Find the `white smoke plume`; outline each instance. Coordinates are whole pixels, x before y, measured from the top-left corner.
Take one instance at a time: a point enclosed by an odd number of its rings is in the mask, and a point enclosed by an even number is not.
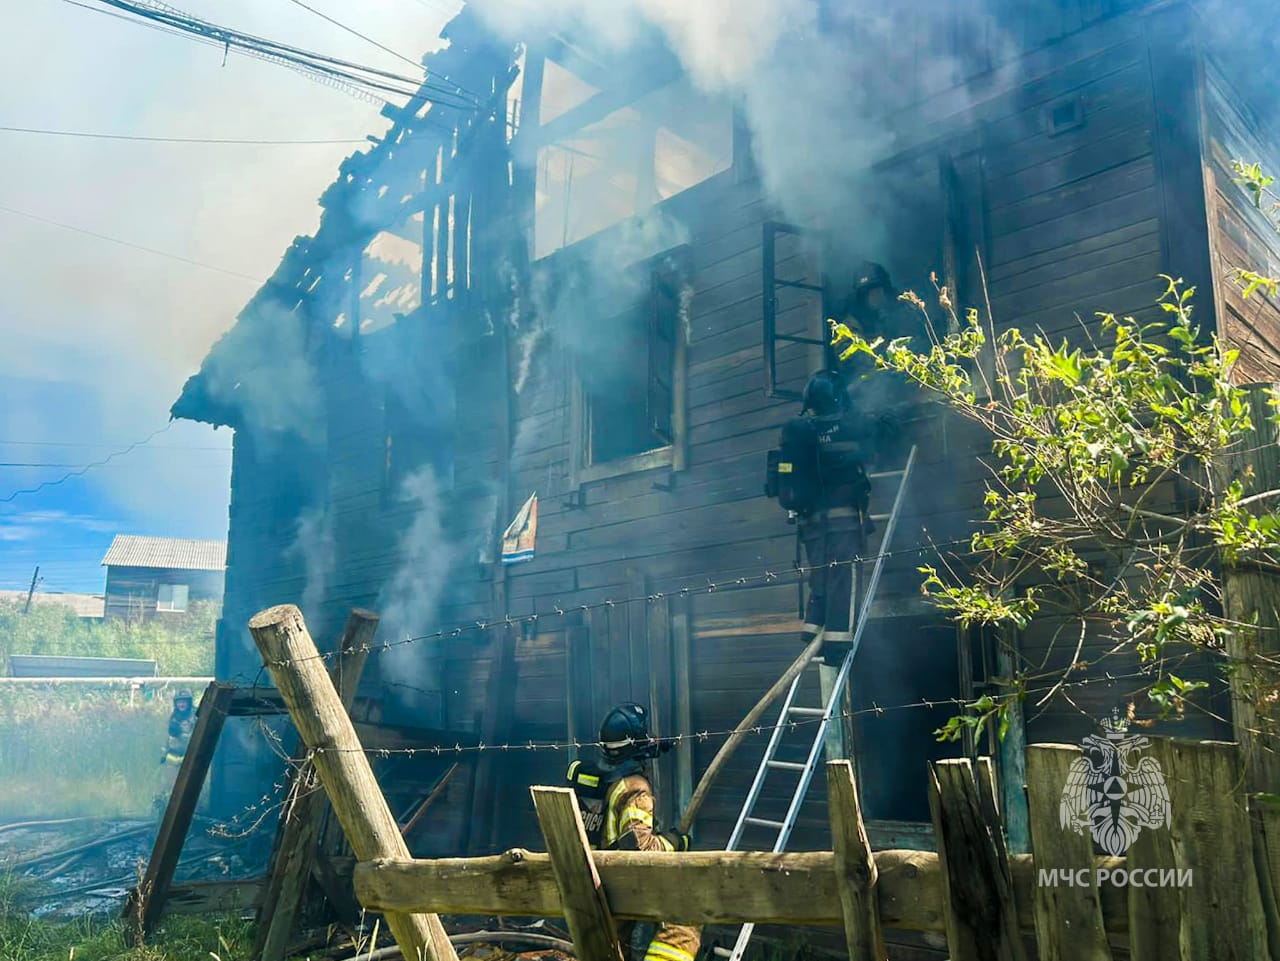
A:
[[[412,521],[400,537],[396,550],[397,566],[395,574],[379,595],[376,606],[381,616],[380,638],[391,643],[429,631],[435,626],[440,598],[444,591],[454,554],[444,529],[443,500],[434,469],[425,465],[407,476],[401,486],[401,499],[413,506]],[[423,691],[434,690],[436,680],[430,675],[432,659],[424,656],[417,644],[393,646],[378,658],[378,667],[384,681],[397,682],[391,688],[403,704],[420,703]]]
[[[322,624],[323,613],[322,608],[334,572],[336,559],[333,525],[329,513],[321,508],[312,508],[303,512],[296,525],[296,538],[285,554],[287,560],[300,560],[303,566],[305,581],[300,600],[300,607],[308,624]]]
[[[907,32],[941,34],[945,29],[1002,59],[1002,35],[981,0],[953,0],[934,9],[923,3],[916,11],[864,0],[824,3],[811,0],[471,0],[494,31],[515,38],[562,31],[585,37],[611,57],[621,58],[656,35],[678,57],[690,81],[701,92],[736,104],[745,118],[764,189],[790,221],[808,227],[830,229],[871,251],[881,242],[874,234],[876,196],[866,186],[870,166],[891,153],[894,141],[883,116],[918,91],[947,86],[961,77],[957,56],[916,53]]]

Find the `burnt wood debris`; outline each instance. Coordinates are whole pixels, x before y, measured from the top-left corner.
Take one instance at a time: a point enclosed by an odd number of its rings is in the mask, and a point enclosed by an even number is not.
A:
[[[1165,788],[1137,801],[1092,771],[1079,744],[1104,719],[1143,699],[1152,677],[1125,653],[1015,709],[1003,739],[990,724],[944,744],[935,734],[963,703],[1002,692],[1020,663],[1050,675],[1070,662],[1052,615],[1035,617],[1013,636],[956,624],[920,594],[922,558],[968,542],[981,519],[989,439],[939,405],[870,373],[816,435],[855,450],[870,492],[839,529],[841,550],[764,490],[814,374],[835,364],[826,320],[852,318],[873,333],[917,333],[893,293],[943,283],[957,304],[989,306],[994,322],[1087,344],[1099,309],[1155,321],[1163,272],[1197,285],[1196,320],[1238,347],[1241,384],[1280,381],[1280,310],[1271,298],[1242,299],[1232,268],[1280,261],[1280,237],[1234,180],[1233,158],[1280,162],[1280,145],[1249,65],[1226,54],[1203,3],[1130,0],[993,0],[984,7],[913,0],[891,6],[892,40],[870,45],[838,4],[815,4],[821,52],[877,47],[870,75],[815,57],[803,86],[772,64],[725,92],[655,28],[614,51],[584,23],[512,24],[472,2],[447,23],[418,98],[382,109],[389,126],[341,163],[314,235],[297,238],[173,403],[172,416],[234,429],[232,487],[215,668],[150,855],[123,908],[132,933],[150,938],[170,912],[228,911],[257,919],[254,961],[372,951],[373,914],[407,959],[453,961],[478,940],[616,961],[632,954],[618,932],[659,922],[700,928],[703,959],[831,954],[856,959],[1280,959],[1280,779],[1274,746],[1256,734],[1244,683],[1201,657],[1183,665],[1213,709],[1142,729]],[[658,828],[693,836],[691,851],[595,850],[565,768],[597,757],[601,717],[631,702],[647,707],[648,734],[665,750],[647,769]],[[219,823],[246,818],[242,874],[191,883],[180,871],[207,814]],[[1231,617],[1277,629],[1274,572],[1219,570]],[[1280,480],[1280,443],[1261,416],[1255,444],[1224,471]],[[1085,778],[1085,807],[1134,835],[1122,856],[1101,855],[1070,791]],[[1079,660],[1092,664],[1109,644],[1083,635]],[[843,590],[836,615],[812,602]],[[122,565],[123,591],[144,569]]]

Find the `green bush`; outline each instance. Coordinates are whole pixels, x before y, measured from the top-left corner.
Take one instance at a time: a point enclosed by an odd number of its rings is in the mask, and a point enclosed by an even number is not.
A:
[[[189,611],[142,620],[123,619],[91,620],[77,617],[71,609],[52,605],[40,605],[23,614],[21,602],[0,602],[0,674],[8,674],[7,657],[11,654],[33,654],[141,658],[157,660],[160,674],[166,676],[206,676],[213,673],[214,631],[220,605],[212,602],[192,602]]]

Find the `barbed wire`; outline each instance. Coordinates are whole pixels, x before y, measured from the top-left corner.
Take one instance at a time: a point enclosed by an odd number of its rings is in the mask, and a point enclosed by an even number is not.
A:
[[[604,742],[597,740],[570,739],[565,741],[529,741],[524,743],[478,744],[455,743],[453,747],[438,745],[416,748],[312,748],[307,753],[307,759],[323,754],[362,753],[378,758],[425,755],[446,756],[488,752],[562,751],[604,747]],[[630,741],[638,744],[680,746],[686,741],[698,743],[745,734],[749,736],[768,734],[779,728],[794,730],[823,723],[825,718],[816,717],[798,720],[781,720],[772,724],[758,724],[713,731],[707,730],[652,737],[645,741]],[[832,713],[828,720],[842,720],[919,708],[934,709],[945,706],[964,708],[973,702],[958,697],[922,698],[923,699],[894,705],[882,706],[873,701],[869,707]],[[1061,689],[1085,687],[1092,684],[1115,683],[1129,679],[1152,678],[1154,671],[1141,670],[1122,675],[1108,674],[1067,682],[1057,686]],[[1051,691],[1051,686],[1024,691],[1029,694]]]
[[[523,625],[537,625],[545,620],[638,603],[656,603],[668,598],[693,596],[742,587],[793,582],[781,578],[794,576],[798,581],[816,571],[873,562],[883,558],[913,554],[921,557],[927,551],[970,544],[970,537],[856,556],[846,560],[835,560],[816,565],[799,565],[733,578],[733,572],[755,568],[732,568],[693,576],[705,578],[705,583],[685,585],[665,591],[620,598],[609,598],[592,603],[561,606],[558,600],[552,603],[550,611],[536,611],[538,598],[533,599],[535,610],[527,614],[496,615],[492,618],[470,621],[424,634],[350,648],[346,653],[381,654],[397,648],[425,641],[454,638],[471,633],[483,633],[496,628],[513,628]],[[266,668],[284,667],[313,660],[327,661],[344,652],[328,651],[302,657],[276,659],[263,663]],[[712,580],[712,576],[729,579]]]
[[[294,767],[288,766],[283,774],[259,800],[244,807],[241,811],[224,821],[219,821],[210,826],[207,831],[209,836],[223,839],[236,840],[245,838],[255,834],[273,813],[283,809],[290,801],[297,790],[290,785],[302,783],[300,779],[289,776]],[[287,791],[289,795],[281,799],[281,795]]]

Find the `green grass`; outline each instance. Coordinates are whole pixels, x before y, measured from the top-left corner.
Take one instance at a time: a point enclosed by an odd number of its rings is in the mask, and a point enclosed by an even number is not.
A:
[[[0,961],[214,961],[243,961],[249,954],[252,942],[252,924],[233,919],[198,917],[173,917],[164,919],[159,929],[146,945],[130,945],[121,921],[114,917],[86,917],[63,923],[31,918],[22,903],[30,898],[31,889],[20,880],[0,878]]]
[[[0,685],[0,820],[85,815],[124,817],[149,814],[153,798],[162,789],[160,765],[175,686],[147,685],[133,692],[125,685],[90,684],[42,685]],[[77,618],[69,609],[38,605],[25,615],[19,602],[0,602],[0,675],[6,674],[9,654],[46,654],[154,658],[163,676],[206,676],[212,673],[217,604],[193,602],[190,612],[146,621],[115,620],[93,621]]]
[[[148,685],[138,692],[125,685],[44,685],[38,686],[0,685],[0,822],[36,818],[90,815],[114,817],[147,816],[161,786],[161,766],[175,684]]]

